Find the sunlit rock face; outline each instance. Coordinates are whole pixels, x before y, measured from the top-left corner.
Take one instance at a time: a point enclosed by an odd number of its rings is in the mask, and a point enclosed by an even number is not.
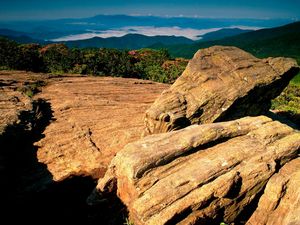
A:
[[[163,92],[150,108],[147,110],[145,118],[145,135],[149,134],[165,132],[182,128],[194,124],[200,124],[221,121],[225,121],[238,118],[245,116],[254,116],[262,114],[268,111],[270,107],[270,101],[281,93],[283,89],[287,86],[290,80],[298,73],[299,69],[295,60],[287,58],[275,58],[259,59],[244,51],[235,47],[214,46],[206,49],[199,50],[194,56],[183,73],[170,88]]]

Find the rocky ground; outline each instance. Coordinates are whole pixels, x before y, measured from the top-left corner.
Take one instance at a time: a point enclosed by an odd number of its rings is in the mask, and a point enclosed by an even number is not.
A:
[[[36,97],[44,99],[51,104],[51,108],[53,112],[53,122],[48,126],[44,132],[45,137],[35,144],[39,147],[38,154],[39,161],[47,165],[48,169],[53,176],[54,180],[59,181],[71,176],[91,176],[95,178],[102,177],[107,167],[114,155],[128,143],[140,139],[143,129],[143,121],[144,113],[162,91],[168,87],[167,85],[134,79],[112,78],[73,77],[63,79],[47,86],[43,90],[43,92]]]
[[[299,180],[299,173],[300,133],[296,126],[270,113],[271,100],[280,94],[300,69],[295,60],[283,57],[263,59],[259,59],[244,51],[235,47],[214,46],[197,52],[182,74],[171,87],[164,91],[145,113],[145,134],[150,135],[127,145],[114,157],[104,178],[100,179],[96,189],[89,199],[90,205],[105,199],[107,194],[116,193],[129,210],[130,218],[134,224],[143,225],[190,224],[265,224],[300,224],[300,202],[299,187],[294,186]]]
[[[0,71],[0,172],[2,183],[0,193],[3,218],[12,224],[22,218],[24,223],[38,224],[42,221],[91,224],[121,224],[132,221],[137,225],[152,224],[234,224],[300,224],[299,212],[300,206],[299,175],[300,133],[296,125],[269,112],[270,101],[280,93],[299,70],[294,60],[283,58],[271,58],[260,60],[237,48],[217,46],[197,52],[181,77],[171,86],[143,80],[106,77],[92,77],[76,75],[59,75],[39,74],[17,71]]]
[[[143,128],[143,116],[144,112],[167,85],[134,79],[85,77],[73,75],[55,75],[39,74],[17,71],[1,71],[0,78],[1,93],[0,98],[0,122],[1,132],[0,136],[1,148],[0,160],[1,164],[0,172],[3,182],[1,194],[5,200],[1,203],[7,210],[5,211],[12,223],[16,217],[10,214],[22,216],[26,222],[37,224],[40,218],[46,218],[50,221],[79,221],[91,224],[101,221],[107,224],[123,223],[126,211],[120,202],[116,199],[104,207],[88,207],[85,202],[95,186],[96,178],[102,177],[106,167],[116,152],[126,144],[140,138]]]

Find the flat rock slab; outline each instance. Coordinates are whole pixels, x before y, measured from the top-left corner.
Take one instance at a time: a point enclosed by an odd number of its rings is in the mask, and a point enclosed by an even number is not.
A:
[[[183,73],[170,88],[163,92],[161,95],[147,111],[145,119],[145,135],[156,133],[160,133],[179,129],[190,125],[232,120],[246,116],[257,116],[265,113],[270,109],[272,99],[279,95],[293,77],[298,73],[299,69],[295,60],[287,58],[275,58],[259,59],[244,51],[235,47],[214,46],[206,49],[199,50],[194,56]]]
[[[193,125],[180,130],[161,134],[151,135],[136,142],[126,145],[116,156],[112,161],[104,178],[99,180],[96,192],[89,198],[90,203],[107,194],[116,190],[119,197],[128,208],[131,220],[137,225],[186,224],[217,224],[223,221],[227,223],[234,222],[246,206],[250,205],[253,201],[262,191],[269,179],[285,164],[298,156],[300,148],[300,133],[288,126],[277,121],[273,121],[265,116],[247,117],[233,121],[199,125]]]
[[[39,148],[37,154],[38,160],[46,165],[53,176],[54,180],[59,181],[74,175],[91,176],[98,178],[104,174],[110,161],[119,150],[123,148],[125,144],[136,140],[140,138],[143,128],[143,118],[145,110],[150,106],[161,92],[169,86],[167,85],[146,81],[134,79],[89,77],[66,77],[54,81],[47,85],[37,97],[47,100],[51,105],[53,112],[53,120],[44,132],[44,138],[36,144]]]

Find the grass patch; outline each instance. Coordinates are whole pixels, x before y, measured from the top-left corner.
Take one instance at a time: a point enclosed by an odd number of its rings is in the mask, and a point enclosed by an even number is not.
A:
[[[27,96],[31,98],[36,94],[41,91],[41,87],[45,86],[45,82],[40,80],[30,83],[31,82],[25,82],[23,86],[17,89],[17,90],[21,92]]]
[[[291,80],[291,84],[295,85],[300,86],[300,72]]]
[[[272,101],[272,105],[271,109],[276,110],[278,113],[283,115],[289,119],[296,124],[300,126],[300,83],[299,81],[300,77],[298,73],[298,78],[294,80],[290,83],[278,97],[273,100]]]

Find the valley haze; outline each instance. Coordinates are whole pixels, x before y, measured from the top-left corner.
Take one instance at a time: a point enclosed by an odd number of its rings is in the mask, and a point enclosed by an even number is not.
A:
[[[255,30],[266,28],[274,27],[294,22],[295,18],[275,19],[253,19],[231,18],[209,18],[187,17],[172,17],[150,16],[111,15],[98,15],[93,17],[49,20],[33,20],[11,21],[0,21],[0,29],[8,29],[17,32],[12,36],[27,36],[31,38],[39,40],[59,42],[90,39],[96,37],[106,38],[115,37],[121,37],[127,34],[140,34],[148,36],[172,36],[185,37],[194,41],[201,40],[202,36],[208,33],[220,30],[224,28],[228,29]]]

